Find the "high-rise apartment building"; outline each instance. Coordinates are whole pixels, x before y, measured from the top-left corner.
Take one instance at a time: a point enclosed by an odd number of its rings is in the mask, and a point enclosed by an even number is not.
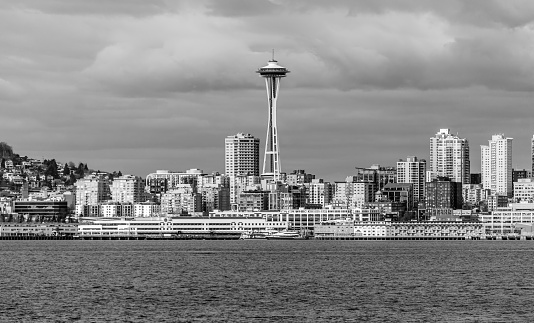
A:
[[[480,202],[486,200],[492,193],[488,190],[484,189],[482,184],[464,184],[462,187],[462,195],[463,203],[471,206],[472,207],[480,205]]]
[[[449,129],[441,129],[435,136],[430,138],[430,167],[429,171],[439,177],[447,177],[451,179],[451,181],[466,184],[470,182],[470,170],[469,147],[468,139],[460,138],[456,135],[451,134]]]
[[[512,142],[513,138],[505,138],[503,134],[493,135],[488,145],[481,145],[481,166],[482,182],[484,189],[490,189],[493,194],[505,195],[511,197],[513,194],[512,169]]]
[[[352,183],[347,183],[347,202],[348,208],[361,208],[366,207],[367,203],[374,202],[376,189],[376,185],[374,183],[366,182],[354,182]]]
[[[422,159],[418,160],[418,158],[414,156],[408,156],[405,162],[401,160],[397,162],[397,183],[409,183],[413,184],[413,194],[414,202],[419,202],[424,200],[425,194],[426,160]]]
[[[326,182],[322,179],[313,179],[310,183],[306,183],[305,185],[307,189],[307,204],[314,205],[324,207],[331,203],[332,191],[332,185],[328,182]]]
[[[106,201],[110,199],[110,188],[109,181],[106,177],[99,175],[89,175],[79,180],[75,183],[76,189],[76,205],[86,205],[97,204]]]
[[[425,201],[427,209],[460,209],[463,203],[462,192],[462,183],[452,181],[448,178],[439,177],[431,182],[427,182],[426,195]]]
[[[91,211],[91,207],[96,207],[99,203],[107,201],[110,199],[110,186],[108,178],[102,175],[89,175],[79,180],[75,183],[76,189],[76,216],[87,216],[96,214],[98,217],[98,212]]]
[[[260,143],[259,138],[255,138],[249,134],[238,133],[237,135],[225,137],[225,175],[229,176],[248,175],[259,176],[259,149]]]
[[[113,180],[112,184],[110,188],[111,192],[112,201],[122,203],[135,203],[144,202],[144,180],[140,177],[129,175],[124,175]]]
[[[194,188],[189,184],[178,184],[177,187],[167,191],[166,193],[162,194],[161,201],[161,212],[164,214],[191,214],[195,212],[202,212],[202,197],[200,193],[196,193]]]

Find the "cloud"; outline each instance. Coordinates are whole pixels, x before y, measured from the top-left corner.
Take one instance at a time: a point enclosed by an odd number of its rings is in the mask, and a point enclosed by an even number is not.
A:
[[[320,177],[342,179],[352,171],[355,165],[388,164],[412,154],[427,159],[429,138],[440,128],[450,128],[471,139],[473,160],[478,159],[477,145],[486,143],[492,132],[503,132],[514,138],[514,161],[530,163],[531,111],[534,63],[533,30],[534,3],[517,1],[428,1],[362,0],[182,1],[80,1],[36,0],[0,1],[0,29],[10,32],[1,33],[0,88],[4,126],[3,139],[25,154],[78,161],[91,157],[90,165],[102,169],[120,169],[112,163],[127,163],[131,173],[143,175],[158,168],[181,169],[199,167],[209,171],[223,169],[223,137],[240,132],[252,133],[264,141],[267,114],[264,84],[254,71],[269,59],[273,47],[280,64],[292,71],[283,81],[279,104],[279,127],[284,170],[306,166]]]
[[[48,14],[61,15],[83,15],[130,16],[141,17],[174,12],[180,7],[183,1],[175,0],[171,1],[161,0],[152,0],[148,1],[142,0],[116,0],[112,1],[102,0],[93,0],[89,1],[81,0],[70,0],[66,2],[59,0],[20,0],[18,1],[0,1],[0,8],[36,11]]]
[[[16,100],[21,99],[24,92],[22,88],[19,86],[13,83],[8,81],[1,78],[0,79],[0,100]]]
[[[289,87],[304,88],[335,88],[340,90],[413,88],[421,90],[478,86],[518,91],[529,91],[534,83],[530,71],[534,65],[532,47],[528,41],[533,35],[532,29],[525,27],[511,28],[456,24],[455,19],[465,23],[470,20],[459,16],[468,3],[455,1],[449,8],[437,4],[423,5],[408,1],[407,9],[393,2],[383,1],[373,5],[336,3],[324,6],[326,11],[319,10],[320,4],[310,4],[305,11],[296,9],[305,5],[298,2],[276,3],[266,2],[267,9],[262,11],[263,2],[242,7],[239,1],[233,2],[211,2],[206,5],[208,16],[201,10],[177,16],[160,16],[137,20],[124,20],[120,32],[109,38],[108,45],[99,50],[92,64],[84,70],[84,75],[104,89],[128,96],[183,92],[200,92],[238,89],[257,88],[258,82],[251,77],[251,72],[268,57],[271,48],[277,48],[277,58],[293,72],[287,82]],[[473,16],[495,17],[494,21],[513,21],[520,13],[507,5],[509,14],[498,18],[498,3],[491,2]],[[271,10],[274,5],[282,8],[279,13]]]
[[[276,14],[278,10],[283,10],[283,6],[272,1],[266,0],[253,1],[245,0],[229,0],[223,1],[211,0],[206,3],[207,14],[220,16],[233,17],[245,17]]]

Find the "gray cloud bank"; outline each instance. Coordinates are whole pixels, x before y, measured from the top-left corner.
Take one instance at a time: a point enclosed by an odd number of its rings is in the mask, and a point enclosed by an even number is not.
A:
[[[302,155],[318,174],[372,162],[388,163],[385,151],[391,152],[391,163],[407,154],[428,155],[427,139],[440,127],[449,127],[473,138],[472,158],[476,167],[479,145],[495,132],[507,132],[517,140],[529,140],[531,131],[529,109],[534,81],[533,37],[534,3],[530,1],[280,1],[253,1],[239,0],[217,1],[80,1],[36,0],[0,1],[0,28],[6,32],[0,34],[0,106],[6,122],[1,138],[18,148],[52,157],[58,154],[70,160],[69,152],[89,150],[106,154],[94,157],[93,163],[121,161],[138,149],[138,155],[151,151],[154,170],[160,163],[172,168],[204,167],[208,170],[222,170],[222,137],[241,131],[250,132],[264,139],[265,98],[262,81],[253,72],[270,58],[271,49],[276,48],[276,58],[292,72],[283,84],[280,106],[282,145],[287,142],[284,167],[298,167]],[[346,155],[348,151],[361,152],[347,155],[349,161],[341,162],[325,157],[309,162],[317,149]],[[128,158],[128,167],[142,175],[148,171],[149,160],[137,165]],[[422,141],[391,145],[394,134]],[[202,157],[201,165],[195,165],[194,147]],[[526,158],[527,152],[517,149],[517,160]],[[306,138],[314,138],[315,146],[310,147]],[[175,151],[171,157],[164,149]]]

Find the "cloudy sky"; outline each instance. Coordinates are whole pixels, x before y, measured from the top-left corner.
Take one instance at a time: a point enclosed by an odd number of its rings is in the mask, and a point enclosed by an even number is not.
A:
[[[150,0],[0,0],[0,140],[9,143],[17,153],[34,157],[55,158],[60,161],[88,162],[90,168],[127,173],[143,176],[158,169],[181,170],[200,168],[207,172],[224,171],[224,137],[238,132],[251,133],[264,143],[267,123],[267,105],[264,83],[254,71],[270,59],[272,47],[276,49],[276,60],[292,72],[283,81],[279,101],[278,122],[283,170],[304,169],[328,180],[342,180],[353,172],[355,166],[366,167],[372,164],[395,165],[396,161],[409,155],[428,158],[429,138],[441,128],[448,128],[470,141],[472,173],[480,170],[480,146],[498,132],[514,139],[513,168],[530,168],[530,143],[534,130],[534,1],[452,0],[448,1],[264,0],[204,0],[198,1]]]

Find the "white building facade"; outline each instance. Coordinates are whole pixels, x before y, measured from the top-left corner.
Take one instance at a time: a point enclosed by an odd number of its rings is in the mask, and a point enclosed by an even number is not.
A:
[[[110,199],[110,185],[109,180],[105,177],[101,175],[89,175],[79,180],[75,183],[76,189],[76,215],[85,215],[86,212],[84,206],[98,205],[99,203],[107,201]]]
[[[488,145],[481,145],[481,172],[483,188],[491,190],[492,194],[505,195],[511,197],[513,194],[512,169],[512,142],[513,138],[507,138],[502,134],[493,135]]]
[[[527,178],[523,179],[518,179],[518,182],[513,182],[513,196],[514,200],[524,202],[534,202],[534,183],[533,178]]]
[[[110,188],[111,192],[112,201],[122,203],[136,203],[143,202],[144,192],[144,183],[142,178],[136,176],[128,175],[124,175],[113,180]]]
[[[470,183],[470,169],[469,146],[468,140],[464,138],[461,138],[456,135],[451,134],[450,129],[441,129],[435,136],[430,138],[430,172],[439,176],[449,177],[452,181],[466,184]]]
[[[248,134],[239,133],[233,136],[229,136],[225,138],[225,175],[229,176],[244,175],[250,175],[259,176],[259,159],[260,139]]]

